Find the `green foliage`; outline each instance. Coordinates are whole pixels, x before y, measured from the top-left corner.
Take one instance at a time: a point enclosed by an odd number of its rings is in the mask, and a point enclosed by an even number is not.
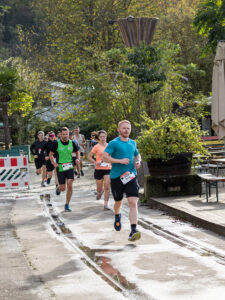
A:
[[[170,44],[176,45],[179,49],[175,57],[173,56],[173,65],[188,66],[194,64],[195,68],[194,73],[191,72],[183,73],[188,79],[189,84],[193,94],[200,92],[200,91],[208,97],[211,91],[212,71],[213,65],[213,56],[202,57],[201,53],[206,41],[206,37],[198,34],[193,26],[193,21],[196,11],[196,5],[199,1],[183,1],[178,1],[174,6],[169,8],[166,13],[162,14],[156,31],[154,40],[164,44],[168,43],[168,48],[171,48]],[[197,77],[196,70],[203,71],[205,74]],[[170,60],[169,63],[171,65]]]
[[[142,121],[141,116],[146,114],[153,119],[160,119],[172,111],[173,102],[178,103],[186,113],[190,114],[197,118],[203,115],[204,111],[200,104],[194,103],[204,98],[210,92],[211,79],[211,61],[200,58],[200,54],[204,39],[196,33],[192,26],[193,18],[198,0],[188,0],[166,1],[162,0],[142,1],[124,1],[98,0],[94,1],[86,0],[82,1],[64,0],[35,1],[21,0],[21,3],[25,3],[31,8],[34,15],[35,26],[27,28],[23,25],[19,27],[23,56],[27,58],[25,77],[28,84],[23,83],[24,89],[34,99],[32,111],[29,115],[29,122],[34,126],[46,126],[40,122],[36,124],[34,119],[40,116],[44,106],[49,106],[50,102],[54,100],[54,106],[58,124],[82,124],[88,128],[94,126],[108,130],[111,135],[115,135],[117,122],[123,119],[128,119],[135,125],[133,135],[137,133]],[[156,45],[146,46],[142,45],[135,49],[125,50],[117,26],[108,26],[108,19],[117,19],[130,14],[137,16],[159,16],[160,20],[154,39]],[[56,81],[65,85],[63,92],[55,90],[58,94],[57,101],[52,98],[52,89],[45,85]]]
[[[18,79],[17,71],[15,69],[3,66],[1,66],[0,69],[0,97],[3,97],[10,96],[13,91],[15,90],[15,84]]]
[[[207,54],[211,53],[211,52],[215,54],[217,45],[220,40],[225,40],[225,0],[201,0],[199,6],[198,10],[195,16],[193,23],[200,35],[207,36],[207,41],[204,49],[204,53]]]
[[[40,90],[39,84],[42,84],[37,79],[37,75],[29,69],[27,63],[20,58],[12,58],[6,61],[1,62],[1,70],[2,80],[6,77],[11,80],[4,84],[4,88],[0,89],[2,96],[11,98],[8,104],[8,110],[9,122],[11,126],[11,132],[13,144],[21,144],[25,142],[27,143],[27,124],[32,121],[32,114],[34,109],[33,106],[39,90]],[[43,91],[44,89],[44,83],[43,86]]]
[[[0,96],[4,97],[6,96],[10,97],[9,108],[9,116],[16,112],[20,113],[24,118],[32,109],[32,105],[34,101],[32,97],[29,93],[28,82],[25,77],[25,71],[24,64],[22,67],[22,61],[14,59],[15,60],[11,60],[5,61],[1,63],[0,72]]]
[[[8,109],[9,116],[13,114],[13,112],[17,112],[21,114],[23,118],[24,117],[28,115],[28,114],[32,109],[32,105],[34,101],[32,97],[26,93],[24,92],[15,92],[13,93],[12,94],[11,99],[9,103],[9,111]]]
[[[7,13],[10,11],[10,6],[4,5],[0,5],[0,17],[2,17]]]
[[[177,58],[180,54],[181,51],[180,46],[167,41],[157,42],[156,47],[159,49],[161,57],[161,65],[162,65],[167,79],[161,90],[150,97],[149,106],[152,112],[151,116],[154,119],[158,119],[162,118],[166,115],[171,113],[173,108],[173,103],[177,103],[183,109],[184,113],[190,115],[197,119],[204,117],[203,102],[207,99],[201,91],[199,84],[201,78],[205,76],[205,72],[203,70],[199,70],[196,64],[192,64],[184,65],[177,62]],[[200,104],[200,99],[202,99]]]
[[[34,24],[34,15],[31,8],[32,4],[30,0],[2,0],[0,7],[0,59],[7,59],[12,56],[21,55],[21,45],[19,44],[18,27],[27,28],[31,28]]]
[[[200,154],[207,153],[200,140],[202,133],[198,124],[197,121],[192,118],[188,117],[180,117],[175,115],[171,115],[163,119],[154,121],[147,119],[147,129],[143,130],[140,137],[137,140],[137,144],[141,154],[144,160],[148,161],[152,159],[157,159],[159,158],[165,160],[172,158],[175,154],[186,152],[198,153]]]
[[[157,49],[151,46],[147,46],[144,44],[142,44],[138,47],[136,47],[129,52],[128,55],[127,65],[124,70],[126,74],[130,76],[135,78],[135,82],[139,83],[144,85],[144,90],[146,94],[151,94],[157,91],[161,88],[163,84],[162,82],[166,80],[166,77],[163,70],[161,65],[159,49]]]
[[[129,1],[122,1],[100,0],[92,1],[86,0],[82,1],[64,0],[52,0],[48,1],[43,0],[39,1],[33,1],[33,8],[37,15],[40,16],[38,26],[28,30],[21,32],[21,40],[26,48],[26,53],[36,61],[46,73],[51,81],[56,81],[73,84],[85,80],[85,71],[82,64],[86,65],[88,60],[94,63],[89,67],[95,67],[94,61],[96,58],[96,52],[110,49],[116,45],[121,43],[117,29],[108,25],[108,19],[115,19],[126,12]]]

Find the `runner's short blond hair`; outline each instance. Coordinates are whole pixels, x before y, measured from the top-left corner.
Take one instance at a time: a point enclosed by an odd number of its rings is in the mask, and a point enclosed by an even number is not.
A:
[[[70,130],[66,127],[62,127],[60,130],[60,132],[64,131],[68,131]]]
[[[118,127],[120,127],[121,124],[126,123],[127,123],[131,125],[130,121],[126,120],[123,120],[118,123]]]

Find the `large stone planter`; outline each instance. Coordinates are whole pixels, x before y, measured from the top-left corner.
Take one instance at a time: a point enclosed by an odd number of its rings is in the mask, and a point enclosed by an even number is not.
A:
[[[148,162],[148,166],[150,173],[152,176],[173,175],[183,175],[191,173],[191,169],[192,153],[180,153],[175,156],[171,159],[168,160],[154,159]]]
[[[144,175],[144,187],[145,199],[148,200],[155,197],[166,197],[181,196],[196,195],[200,195],[201,191],[201,179],[195,174],[188,174],[184,175],[172,175],[170,176],[166,175],[162,176],[158,176]]]

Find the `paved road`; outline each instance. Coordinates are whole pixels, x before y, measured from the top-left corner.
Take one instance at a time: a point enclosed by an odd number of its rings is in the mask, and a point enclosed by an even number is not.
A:
[[[42,283],[40,278],[33,276],[32,268],[29,265],[29,261],[25,255],[26,255],[21,247],[20,241],[17,235],[16,227],[12,222],[13,216],[13,212],[15,205],[15,199],[9,196],[3,196],[0,201],[0,271],[0,299],[3,300],[20,299],[24,300],[37,299],[50,299],[50,294],[48,288]]]
[[[86,299],[186,299],[224,299],[220,297],[225,294],[225,239],[212,233],[170,217],[158,210],[154,210],[145,206],[140,206],[140,222],[139,227],[142,233],[142,239],[136,243],[128,243],[129,227],[127,202],[124,201],[122,215],[123,227],[121,232],[115,232],[113,228],[113,212],[103,212],[103,200],[95,200],[95,185],[92,178],[93,170],[86,168],[85,176],[75,181],[73,198],[71,203],[72,213],[63,212],[65,194],[56,197],[53,183],[47,188],[40,188],[40,178],[34,175],[34,170],[32,166],[31,171],[32,184],[30,191],[0,193],[1,219],[0,251],[1,265],[1,276],[0,299]],[[110,198],[110,207],[114,203]]]

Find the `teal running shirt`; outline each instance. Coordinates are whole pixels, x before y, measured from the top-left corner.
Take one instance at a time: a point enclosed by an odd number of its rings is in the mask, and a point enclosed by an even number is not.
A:
[[[117,178],[127,171],[134,173],[136,176],[136,171],[134,163],[134,157],[136,157],[139,153],[137,149],[136,143],[134,140],[130,139],[126,142],[121,140],[120,137],[118,137],[111,141],[110,141],[105,150],[112,158],[117,159],[121,159],[126,158],[130,159],[130,163],[128,165],[122,164],[112,163],[112,168],[110,174],[110,178],[114,179]]]

